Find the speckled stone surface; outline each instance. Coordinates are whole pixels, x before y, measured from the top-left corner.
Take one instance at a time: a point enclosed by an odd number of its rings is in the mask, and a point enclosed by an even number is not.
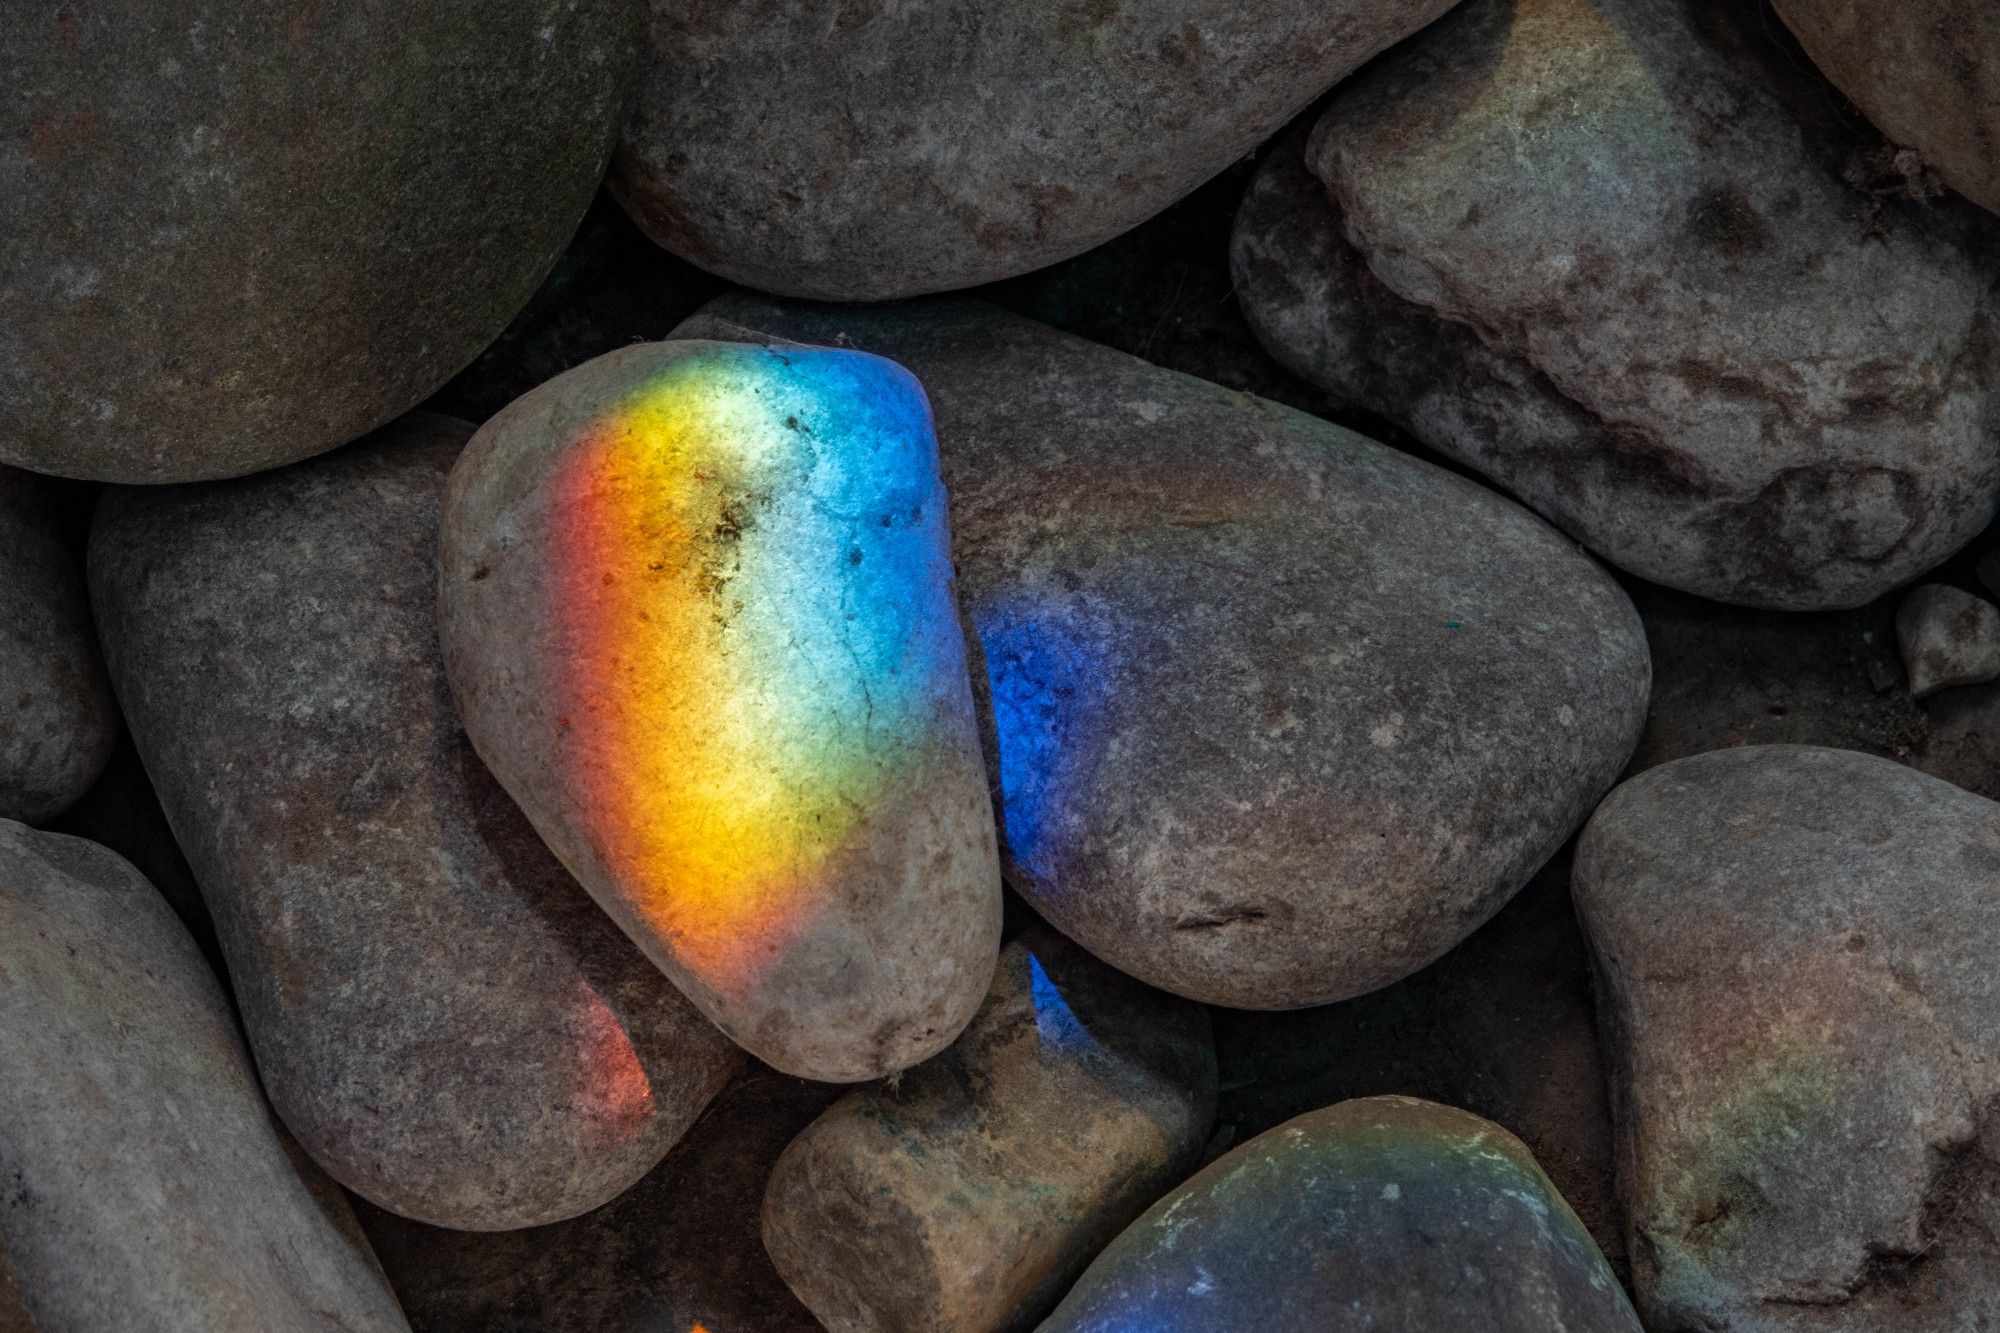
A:
[[[1558,848],[1623,765],[1643,719],[1649,672],[1643,634],[1627,599],[1575,546],[1503,497],[1328,424],[979,305],[950,301],[886,312],[822,310],[730,296],[683,326],[682,335],[840,342],[898,358],[923,380],[937,416],[963,607],[982,655],[1011,883],[1052,923],[1104,960],[1160,988],[1216,1004],[1271,1009],[1328,1002],[1386,985],[1430,962],[1482,922]]]
[[[0,272],[0,460],[48,472],[132,483],[238,476],[346,443],[413,406],[473,358],[526,302],[585,212],[629,100],[638,7],[627,0],[491,0],[476,6],[407,0],[390,17],[365,4],[292,1],[252,9],[228,0],[114,0],[110,3],[27,5],[10,14],[0,70]]]
[[[1976,1330],[2000,1320],[2000,983],[1991,964],[2000,914],[2000,805],[1877,757],[1813,747],[1763,746],[1700,755],[1659,767],[1621,786],[1597,811],[1578,846],[1573,891],[1598,972],[1619,1138],[1619,1176],[1639,1302],[1654,1330]]]
[[[1976,203],[2000,212],[2000,12],[1986,0],[1773,0],[1772,6],[1819,67],[1896,143],[1914,147],[1927,167]]]
[[[628,1330],[665,1333],[819,1333],[821,1326],[790,1292],[773,1268],[759,1237],[760,1205],[773,1165],[792,1137],[844,1091],[839,1086],[809,1082],[754,1065],[720,1095],[663,1162],[632,1188],[601,1208],[562,1223],[507,1232],[474,1233],[433,1228],[363,1205],[359,1215],[418,1333],[550,1333],[554,1330]]]
[[[1925,584],[1908,591],[1897,608],[1896,629],[1911,694],[1920,698],[1945,688],[1986,683],[2000,677],[2000,607],[1946,584]]]
[[[178,1333],[390,1333],[407,1327],[338,1190],[301,1177],[268,1113],[224,996],[196,948],[167,905],[129,864],[93,843],[0,820],[0,1066],[0,1328],[51,1333],[130,1327]]]
[[[1646,578],[1726,601],[1788,609],[1858,606],[1946,558],[1989,520],[2000,485],[2000,341],[1992,337],[1993,220],[1960,203],[1908,203],[1869,176],[1867,145],[1841,120],[1837,96],[1745,6],[1721,0],[1473,0],[1336,94],[1303,153],[1296,141],[1276,147],[1240,213],[1233,257],[1239,292],[1258,332],[1281,361],[1343,398],[1384,414],[1436,449],[1487,474],[1612,562]]]
[[[109,759],[118,731],[117,712],[93,630],[80,560],[63,539],[55,520],[61,505],[56,482],[0,466],[0,817],[40,824],[61,813],[83,795]]]
[[[1601,1254],[1524,1145],[1502,1128],[1469,1113],[1412,1098],[1378,1097],[1345,1102],[1292,1120],[1227,1154],[1153,1207],[1105,1250],[1042,1328],[1047,1333],[1104,1333],[1141,1328],[1166,1333],[1205,1333],[1252,1328],[1271,1331],[1479,1329],[1507,1333],[1568,1329],[1584,1333],[1639,1333],[1640,1324]]]
[[[1367,59],[1444,12],[1454,0],[1269,0],[1250,8],[1212,0],[1151,0],[1146,5],[1086,0],[950,0],[914,5],[867,0],[830,9],[771,0],[652,0],[638,104],[612,171],[612,186],[634,217],[666,247],[728,278],[762,290],[832,299],[877,299],[964,287],[1024,272],[1081,252],[1152,216],[1227,166]]]
[[[883,1329],[976,1333],[1033,1327],[1102,1245],[1194,1168],[1215,1119],[1216,1067],[1206,1011],[1117,974],[1053,931],[1038,927],[1004,949],[986,1004],[951,1049],[896,1081],[855,1091],[826,1112],[791,1143],[772,1173],[763,1211],[763,1241],[784,1280],[835,1333]]]
[[[629,943],[552,858],[473,753],[452,711],[434,629],[436,527],[446,475],[470,428],[443,417],[415,416],[350,449],[256,479],[107,494],[92,538],[91,575],[112,672],[147,769],[211,909],[258,1066],[275,1107],[306,1149],[346,1186],[380,1204],[428,1221],[473,1229],[522,1226],[562,1219],[608,1200],[653,1167],[730,1075],[740,1057]]]

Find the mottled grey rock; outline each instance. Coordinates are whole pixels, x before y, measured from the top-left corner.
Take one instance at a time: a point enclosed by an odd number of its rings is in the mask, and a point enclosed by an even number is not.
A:
[[[473,7],[430,0],[397,4],[392,21],[353,0],[256,12],[230,0],[112,0],[111,4],[16,6],[0,65],[0,273],[0,458],[36,470],[129,483],[191,480],[246,474],[329,449],[384,423],[430,394],[498,334],[534,290],[588,206],[628,104],[637,12],[632,0],[496,0]]]
[[[419,1333],[537,1333],[627,1330],[666,1333],[817,1333],[821,1326],[787,1288],[767,1258],[759,1236],[759,1211],[770,1170],[789,1141],[844,1090],[755,1067],[722,1093],[662,1163],[632,1188],[601,1208],[562,1223],[501,1233],[436,1229],[362,1204],[357,1212]]]
[[[143,878],[116,855],[84,841],[0,820],[0,1099],[0,1327],[49,1333],[120,1328],[205,1333],[293,1333],[405,1329],[402,1315],[339,1193],[304,1180],[271,1121],[221,991],[189,936]]]
[[[1244,203],[1232,252],[1238,287],[1256,329],[1279,359],[1334,393],[1395,420],[1427,444],[1489,475],[1614,563],[1646,578],[1726,601],[1791,609],[1857,606],[1936,564],[1985,525],[2000,487],[2000,340],[1992,337],[1992,221],[1961,205],[1921,209],[1847,184],[1833,96],[1759,26],[1757,8],[1709,0],[1472,0],[1343,90],[1327,109],[1302,160],[1296,143],[1276,151]]]
[[[41,477],[0,466],[0,818],[39,823],[56,816],[80,798],[106,764],[118,734],[118,715],[96,643],[80,562],[66,544],[55,522],[61,506],[57,485]]]
[[[1127,979],[1053,932],[1038,928],[1004,949],[986,1005],[951,1048],[897,1081],[852,1092],[813,1123],[787,1149],[772,1173],[763,1211],[763,1240],[780,1274],[828,1328],[837,1332],[888,1329],[975,1333],[1030,1327],[1043,1316],[1100,1248],[1196,1165],[1215,1118],[1216,1068],[1207,1012]]]
[[[1991,965],[2000,921],[2000,805],[1880,758],[1813,747],[1769,746],[1710,753],[1668,764],[1620,786],[1595,814],[1578,848],[1573,891],[1595,959],[1612,1061],[1613,1098],[1635,1286],[1655,1330],[1982,1330],[2000,1318],[2000,978]]]
[[[1248,8],[1212,0],[1156,0],[1142,6],[1087,0],[942,0],[911,6],[868,0],[831,10],[770,0],[652,0],[638,104],[612,170],[612,188],[637,221],[667,248],[736,282],[789,295],[870,300],[962,287],[1021,273],[1086,250],[1158,212],[1248,151],[1358,65],[1447,10],[1455,0],[1273,0]]]
[[[1153,1207],[1105,1250],[1042,1329],[1047,1333],[1143,1329],[1174,1333],[1229,1329],[1295,1331],[1475,1329],[1506,1333],[1569,1329],[1585,1333],[1639,1333],[1630,1304],[1588,1234],[1522,1143],[1502,1128],[1469,1113],[1402,1096],[1348,1101],[1292,1120],[1227,1154]]]
[[[1927,584],[1912,590],[1901,600],[1896,619],[1897,638],[1907,670],[1910,693],[1919,698],[1941,689],[1978,684],[2000,678],[2000,608],[1948,584]]]
[[[470,428],[446,418],[415,416],[348,450],[255,479],[107,494],[92,538],[91,575],[112,672],[140,751],[211,909],[259,1069],[277,1111],[310,1153],[347,1187],[389,1208],[444,1225],[489,1229],[553,1221],[605,1202],[653,1167],[734,1069],[738,1058],[565,874],[478,761],[453,715],[434,629],[436,530],[446,475]]]
[[[938,418],[963,606],[982,654],[1011,881],[1048,920],[1104,960],[1160,988],[1212,1003],[1264,1009],[1323,1003],[1386,985],[1430,962],[1493,913],[1561,844],[1622,766],[1642,721],[1649,676],[1643,634],[1628,602],[1601,570],[1528,512],[1473,484],[1300,413],[1204,383],[980,305],[945,303],[886,312],[820,310],[728,296],[682,327],[686,336],[842,341],[898,358],[925,382]]]
[[[923,390],[900,366],[857,352],[679,341],[636,346],[602,356],[522,397],[482,428],[454,468],[444,507],[438,623],[453,694],[474,746],[557,854],[612,917],[717,1025],[764,1061],[795,1075],[848,1083],[883,1076],[935,1055],[968,1024],[984,996],[1001,940],[1001,878],[953,580],[936,442]]]
[[[1893,141],[1916,148],[1925,164],[1967,197],[1991,210],[2000,211],[2000,11],[1987,0],[1772,0],[1772,6],[1815,62]]]
[[[1242,1142],[1301,1114],[1354,1098],[1398,1093],[1456,1106],[1508,1127],[1526,1144],[1614,1268],[1624,1270],[1624,1233],[1613,1182],[1613,1135],[1593,1003],[1589,959],[1569,898],[1570,858],[1565,850],[1547,865],[1492,920],[1431,966],[1396,984],[1339,1004],[1284,1012],[1215,1010],[1215,1038],[1220,1069],[1219,1139],[1227,1145]]]

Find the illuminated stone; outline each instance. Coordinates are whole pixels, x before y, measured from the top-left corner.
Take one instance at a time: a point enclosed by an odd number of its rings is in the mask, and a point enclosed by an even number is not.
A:
[[[999,943],[999,873],[952,582],[945,509],[928,406],[915,380],[888,360],[840,350],[679,342],[613,352],[538,388],[487,423],[459,462],[447,497],[440,617],[451,684],[475,746],[556,852],[632,937],[732,1038],[786,1072],[841,1082],[880,1076],[936,1053],[967,1023],[985,991]]]

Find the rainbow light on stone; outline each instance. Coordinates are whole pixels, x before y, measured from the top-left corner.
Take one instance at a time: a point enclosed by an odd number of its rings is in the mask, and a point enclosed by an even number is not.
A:
[[[929,408],[914,378],[890,361],[840,350],[706,346],[657,370],[615,408],[583,426],[583,446],[566,454],[558,484],[560,574],[548,618],[565,659],[559,720],[565,772],[595,855],[629,894],[628,911],[721,995],[741,990],[822,905],[813,896],[860,820],[922,776],[922,749],[910,743],[966,689]]]

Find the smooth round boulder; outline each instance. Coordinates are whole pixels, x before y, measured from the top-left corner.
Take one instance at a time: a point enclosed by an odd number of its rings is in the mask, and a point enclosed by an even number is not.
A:
[[[2000,11],[1987,0],[1772,0],[1772,7],[1818,66],[1893,141],[1916,149],[1925,165],[1973,202],[2000,213]]]
[[[495,0],[477,5],[405,0],[390,17],[356,0],[253,11],[231,0],[114,0],[100,5],[13,5],[0,58],[0,266],[0,460],[47,473],[120,482],[169,482],[237,476],[322,452],[380,426],[431,394],[501,332],[553,263],[590,202],[629,101],[637,17],[634,0]]]
[[[1266,0],[1248,8],[1216,0],[1155,0],[1140,6],[1084,0],[942,0],[903,6],[872,1],[832,11],[770,0],[649,0],[639,97],[612,170],[612,191],[659,244],[732,281],[786,295],[866,301],[970,286],[1038,268],[1096,246],[1163,209],[1244,154],[1359,65],[1444,12],[1455,0]]]
[[[39,1333],[141,1328],[186,1333],[319,1333],[330,1328],[377,1333],[408,1333],[402,1314],[338,1190],[300,1174],[267,1110],[221,989],[171,909],[127,862],[93,843],[0,820],[0,1064],[8,1073],[0,1082],[0,1327]]]
[[[914,378],[888,360],[846,350],[677,341],[613,351],[536,388],[486,423],[454,468],[446,498],[439,580],[439,623],[452,690],[474,746],[552,848],[603,907],[717,1025],[768,1064],[800,1076],[845,1083],[884,1076],[936,1054],[969,1022],[986,992],[1001,940],[1001,878],[953,584],[947,517],[928,402]]]
[[[351,448],[252,479],[108,493],[92,536],[91,576],[112,673],[139,751],[209,906],[260,1073],[277,1111],[311,1155],[348,1188],[385,1207],[439,1225],[492,1230],[553,1222],[605,1203],[655,1165],[740,1064],[740,1055],[640,954],[558,864],[477,759],[453,713],[434,625],[437,530],[446,477],[471,428],[448,418],[416,414]]]
[[[1208,1015],[1200,1006],[1154,991],[1101,964],[1068,940],[1039,926],[1004,949],[985,1005],[953,1047],[897,1080],[851,1092],[798,1135],[775,1165],[764,1200],[762,1235],[777,1270],[827,1329],[842,1333],[887,1329],[982,1333],[1030,1327],[1046,1313],[1098,1249],[1194,1166],[1211,1133],[1216,1099],[1216,1068]]]
[[[1829,90],[1759,25],[1756,6],[1640,0],[1472,0],[1339,92],[1303,148],[1292,140],[1272,154],[1240,211],[1232,259],[1245,311],[1275,357],[1344,401],[1388,417],[1430,447],[1489,476],[1614,564],[1642,577],[1722,601],[1791,610],[1855,607],[1910,580],[1955,551],[1990,520],[2000,488],[2000,344],[1993,336],[1994,220],[1962,205],[1921,206],[1849,183],[1860,154]]]
[[[1228,1153],[1158,1203],[1107,1247],[1042,1328],[1043,1333],[1104,1333],[1133,1329],[1172,1333],[1211,1333],[1247,1329],[1286,1333],[1376,1330],[1480,1329],[1496,1333],[1539,1333],[1556,1328],[1588,1333],[1639,1333],[1640,1324],[1610,1268],[1526,1147],[1504,1129],[1469,1113],[1412,1098],[1378,1097],[1349,1101],[1299,1117]]]
[[[108,762],[119,733],[118,715],[93,629],[81,563],[57,526],[64,505],[56,482],[0,466],[0,818],[40,824],[64,812],[83,795]]]
[[[922,377],[937,413],[962,600],[977,649],[1010,881],[1048,921],[1101,959],[1165,991],[1234,1008],[1288,1008],[1335,1001],[1389,984],[1431,962],[1494,913],[1563,843],[1620,771],[1643,722],[1650,674],[1643,632],[1627,598],[1574,544],[1501,495],[1313,417],[1173,372],[977,303],[946,301],[860,313],[725,296],[680,329],[682,336],[839,342],[895,357]]]
[[[1881,757],[1788,744],[1712,752],[1662,765],[1620,786],[1596,812],[1579,843],[1572,886],[1599,982],[1619,1140],[1620,1179],[1636,1292],[1650,1328],[1795,1330],[1980,1329],[2000,1319],[2000,979],[1991,964],[2000,936],[2000,805]]]

